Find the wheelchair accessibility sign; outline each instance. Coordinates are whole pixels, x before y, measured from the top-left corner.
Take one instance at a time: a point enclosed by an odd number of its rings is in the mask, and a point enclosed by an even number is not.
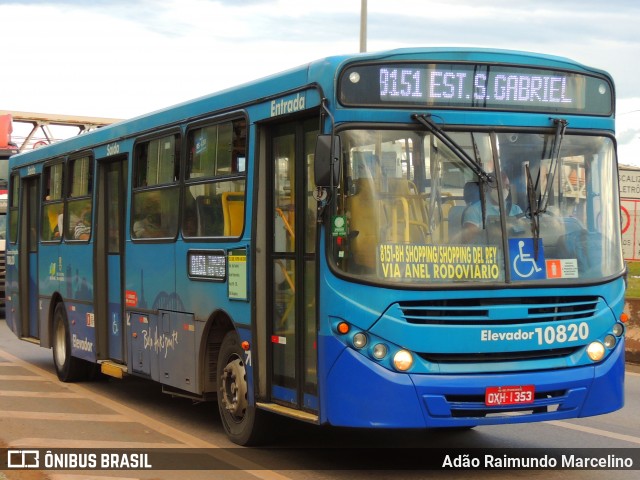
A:
[[[509,239],[509,256],[511,269],[512,279],[517,280],[535,280],[546,279],[546,268],[542,240],[538,238],[538,252],[537,259],[534,253],[534,239],[530,238],[518,238],[514,239]]]

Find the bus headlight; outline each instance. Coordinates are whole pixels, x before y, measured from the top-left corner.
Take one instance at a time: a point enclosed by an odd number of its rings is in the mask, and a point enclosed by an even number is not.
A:
[[[587,354],[592,361],[600,361],[604,357],[605,351],[605,346],[601,343],[596,341],[588,345],[587,350]]]
[[[397,370],[402,372],[406,371],[410,369],[413,363],[413,358],[410,352],[406,350],[400,350],[394,355],[393,362],[394,366]]]
[[[604,346],[609,349],[611,349],[615,347],[616,343],[616,337],[612,335],[607,335],[604,340]]]
[[[624,328],[622,324],[620,323],[616,323],[613,327],[613,334],[618,337],[620,337],[624,332]]]
[[[380,360],[386,356],[388,351],[386,345],[379,343],[374,346],[372,350],[372,354],[375,359]]]
[[[354,335],[353,340],[354,347],[358,349],[362,349],[367,343],[367,337],[364,333],[360,332],[359,332]]]

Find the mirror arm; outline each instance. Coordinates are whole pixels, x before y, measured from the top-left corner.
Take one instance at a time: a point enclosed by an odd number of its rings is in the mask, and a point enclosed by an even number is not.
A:
[[[335,163],[336,159],[334,159],[335,130],[335,119],[330,111],[327,106],[329,100],[325,97],[323,97],[321,102],[321,106],[323,110],[329,118],[331,123],[331,133],[330,154],[330,177],[329,196],[333,198],[334,184],[334,173]]]
[[[328,100],[325,96],[321,100],[321,126],[320,131],[324,133],[324,122],[325,114],[329,118],[331,126],[330,131],[331,139],[329,147],[329,157],[330,161],[329,170],[329,188],[318,187],[319,190],[324,190],[324,195],[318,195],[322,197],[318,199],[317,214],[317,223],[323,223],[324,219],[324,214],[326,207],[332,203],[335,197],[334,192],[336,186],[334,182],[335,161],[339,161],[339,157],[334,159],[335,141],[335,120],[331,112],[327,106]]]

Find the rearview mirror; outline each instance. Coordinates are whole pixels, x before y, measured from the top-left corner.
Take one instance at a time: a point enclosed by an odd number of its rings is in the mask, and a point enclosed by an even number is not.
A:
[[[339,185],[340,171],[340,154],[341,150],[340,137],[327,134],[318,135],[317,140],[314,159],[314,173],[316,186],[324,187],[328,187],[332,186],[336,187]],[[333,142],[333,152],[330,150]],[[332,176],[333,174],[333,182],[331,182]]]

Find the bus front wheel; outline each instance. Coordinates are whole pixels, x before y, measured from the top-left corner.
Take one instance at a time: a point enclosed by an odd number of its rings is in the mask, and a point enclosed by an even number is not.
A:
[[[63,303],[58,303],[54,311],[53,326],[53,358],[56,371],[58,378],[63,382],[71,382],[79,380],[83,378],[87,371],[87,363],[81,359],[71,356],[71,340],[69,326],[64,305]]]
[[[256,445],[263,442],[267,429],[267,413],[259,410],[249,403],[247,374],[243,357],[245,352],[241,348],[239,339],[235,331],[226,333],[221,345],[217,365],[217,392],[218,408],[222,424],[228,437],[235,443],[241,445]]]

